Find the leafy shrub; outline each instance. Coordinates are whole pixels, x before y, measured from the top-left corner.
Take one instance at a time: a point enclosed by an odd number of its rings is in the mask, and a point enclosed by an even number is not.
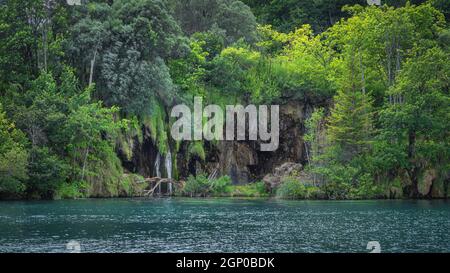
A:
[[[6,115],[3,111],[3,107],[0,102],[0,196],[5,195],[19,195],[25,190],[25,186],[23,182],[27,179],[27,169],[28,153],[25,148],[27,141],[24,133],[16,128],[14,123],[10,122],[6,117]]]
[[[344,183],[333,181],[331,182],[327,182],[323,187],[324,192],[327,197],[327,199],[339,200],[348,199],[351,186],[349,183]]]
[[[322,188],[327,199],[335,199],[339,200],[346,199],[368,199],[381,198],[389,196],[389,190],[386,190],[387,185],[378,184],[373,181],[372,173],[366,171],[365,165],[359,160],[354,159],[349,164],[341,164],[334,162],[324,167],[315,168],[316,173],[323,175],[325,182],[321,188]]]
[[[290,177],[285,179],[282,183],[277,190],[276,195],[278,198],[287,199],[296,199],[323,198],[323,193],[318,187],[307,185],[295,178]]]
[[[383,198],[385,194],[383,189],[380,185],[376,185],[369,174],[365,174],[358,178],[359,181],[357,186],[352,188],[350,191],[350,193],[349,197],[352,199],[370,199]]]
[[[54,197],[54,199],[72,199],[83,198],[87,197],[85,188],[88,188],[87,182],[72,182],[70,183],[62,183],[56,193]]]
[[[306,187],[307,193],[307,199],[324,199],[326,198],[325,194],[321,188],[314,186],[309,186],[311,187]]]
[[[350,164],[343,164],[336,162],[330,162],[327,166],[315,168],[316,173],[320,174],[324,177],[325,181],[324,185],[322,187],[327,199],[335,199],[339,200],[352,198],[351,190],[357,187],[361,169]]]
[[[185,195],[192,196],[206,196],[209,192],[209,184],[206,175],[202,174],[196,176],[189,176],[182,190],[182,194]]]
[[[277,197],[285,199],[304,199],[306,196],[306,188],[299,180],[292,178],[287,178],[279,187],[276,193]]]
[[[217,179],[209,180],[205,174],[201,174],[196,176],[189,176],[182,190],[181,194],[187,196],[192,196],[190,197],[197,196],[202,197],[211,196],[220,196],[230,192],[231,190],[231,181],[230,177],[226,176],[221,177]]]
[[[222,176],[221,178],[215,179],[210,182],[212,194],[215,195],[223,195],[227,193],[231,192],[231,184],[232,186],[231,178],[228,176]]]
[[[265,187],[264,182],[260,181],[260,182],[251,183],[244,185],[240,185],[234,186],[232,194],[233,196],[248,197],[265,197],[269,195]]]

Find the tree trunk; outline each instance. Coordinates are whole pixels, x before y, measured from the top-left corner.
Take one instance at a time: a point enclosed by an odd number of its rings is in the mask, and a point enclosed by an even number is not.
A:
[[[97,49],[95,49],[93,59],[92,58],[90,66],[89,83],[89,87],[92,84],[93,80],[93,76],[96,57],[97,53]]]
[[[359,61],[361,69],[361,75],[362,89],[362,93],[365,94],[366,94],[366,88],[365,84],[366,86],[365,79],[365,70],[362,60],[361,53],[359,53]]]
[[[42,36],[43,42],[43,55],[44,67],[44,71],[46,71],[48,70],[47,59],[48,58],[47,55],[48,55],[47,50],[47,35],[48,37],[47,30],[47,24],[46,20],[44,20],[43,25]]]

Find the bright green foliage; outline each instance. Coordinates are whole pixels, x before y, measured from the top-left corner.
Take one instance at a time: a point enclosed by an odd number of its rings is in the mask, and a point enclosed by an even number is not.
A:
[[[150,134],[153,141],[157,146],[161,154],[164,155],[166,154],[169,148],[167,130],[165,121],[166,119],[166,115],[165,110],[161,104],[155,102],[152,107],[153,109],[153,113],[150,117],[146,117],[143,122],[150,130]]]
[[[231,196],[238,197],[266,197],[269,195],[266,189],[264,182],[260,181],[258,182],[251,183],[244,185],[234,185],[231,194]]]
[[[364,9],[360,7],[346,8],[354,15],[347,20],[339,22],[321,35],[326,39],[325,43],[339,54],[338,58],[333,59],[332,64],[331,77],[339,89],[347,88],[350,80],[353,86],[366,92],[371,95],[376,106],[381,106],[388,88],[395,84],[397,75],[401,69],[404,61],[414,55],[415,47],[420,46],[428,47],[434,45],[444,25],[444,17],[428,3],[420,6],[407,5],[397,9],[385,6],[381,8],[371,7]]]
[[[259,53],[248,48],[240,47],[228,47],[222,51],[220,55],[213,60],[213,68],[210,73],[211,81],[215,88],[221,89],[223,93],[227,93],[232,96],[247,95],[241,93],[245,90],[247,94],[250,93],[246,89],[245,83],[246,84],[249,70],[256,66],[260,60],[260,53]]]
[[[91,168],[97,166],[99,162],[104,162],[117,158],[114,154],[113,145],[117,130],[122,129],[122,122],[114,122],[114,116],[117,112],[117,108],[103,108],[101,102],[93,102],[91,96],[92,86],[81,92],[78,87],[75,76],[70,69],[65,69],[60,78],[59,85],[50,73],[43,73],[31,83],[31,88],[27,92],[24,100],[19,100],[11,93],[12,101],[18,101],[10,112],[17,124],[28,136],[31,146],[28,164],[29,179],[25,182],[27,196],[34,198],[51,198],[57,195],[58,189],[63,188],[63,184],[75,181],[87,181],[95,171]],[[120,165],[107,165],[116,169],[119,178],[122,170]],[[108,171],[107,167],[103,166],[99,169]],[[105,157],[105,153],[111,155]]]
[[[318,100],[331,96],[335,93],[335,88],[330,80],[331,62],[333,59],[333,52],[320,40],[321,36],[314,36],[310,26],[308,25],[303,25],[287,35],[288,42],[280,56],[275,59],[285,67],[285,71],[288,75],[279,88],[283,91],[283,96],[290,95],[295,98]]]
[[[87,193],[88,186],[87,182],[73,182],[69,183],[62,183],[57,192],[53,197],[55,199],[71,199],[84,198],[89,197]]]
[[[398,82],[395,87],[390,90],[390,95],[396,98],[397,103],[386,102],[386,106],[380,113],[383,129],[382,134],[383,140],[396,148],[390,156],[403,163],[396,167],[403,167],[408,173],[411,179],[412,187],[410,192],[411,196],[417,196],[418,192],[417,186],[419,173],[428,167],[448,169],[450,156],[449,138],[448,133],[450,129],[448,122],[442,122],[448,120],[450,111],[449,86],[450,67],[448,61],[449,54],[438,48],[431,49],[418,52],[418,56],[409,60],[405,65],[398,78]]]
[[[206,156],[203,144],[201,141],[194,141],[190,143],[187,155],[188,158],[198,158],[204,161],[206,157]]]
[[[304,184],[300,181],[296,179],[292,178],[290,178],[283,181],[283,182],[279,187],[277,190],[277,197],[287,199],[305,199],[306,195],[306,188]]]
[[[304,140],[309,146],[306,151],[307,155],[307,159],[310,165],[314,165],[318,163],[317,160],[322,153],[326,142],[324,131],[324,118],[325,114],[323,108],[315,109],[310,118],[306,120],[305,124],[306,128],[306,132],[304,136]]]
[[[212,194],[216,196],[221,195],[227,194],[227,193],[231,192],[231,183],[232,185],[231,178],[228,176],[222,176],[222,177],[215,179],[214,179],[210,182],[211,184]]]
[[[335,25],[326,34],[330,45],[340,54],[331,63],[337,73],[330,75],[339,91],[334,100],[334,106],[327,121],[325,153],[317,157],[321,164],[313,169],[321,175],[328,198],[372,198],[391,195],[382,189],[392,187],[395,179],[401,177],[403,184],[399,187],[407,188],[410,196],[418,197],[417,187],[419,174],[430,168],[442,169],[448,162],[447,128],[442,121],[448,119],[448,66],[446,62],[449,54],[438,47],[437,39],[443,31],[442,15],[429,5],[407,6],[397,9],[385,7],[381,8],[351,9],[356,14],[347,20]]]
[[[71,106],[69,115],[62,132],[68,141],[67,146],[67,151],[69,156],[78,163],[75,167],[73,175],[77,175],[82,182],[85,178],[86,172],[89,171],[89,161],[105,161],[111,159],[112,156],[104,157],[105,153],[108,154],[112,153],[113,140],[116,134],[121,127],[120,123],[113,122],[115,113],[117,113],[117,108],[103,108],[100,102],[90,103],[90,90],[88,89],[77,97]],[[107,138],[103,138],[105,134]],[[117,168],[115,165],[111,167]]]
[[[191,51],[185,58],[181,59],[172,60],[169,64],[171,75],[177,85],[184,91],[182,95],[186,95],[184,92],[194,93],[196,95],[202,95],[203,91],[202,85],[202,81],[204,80],[206,69],[205,67],[206,63],[206,59],[210,54],[202,49],[205,47],[206,43],[205,41],[201,40],[192,39],[190,43]]]
[[[320,99],[334,93],[333,87],[328,79],[328,68],[331,58],[329,50],[325,48],[318,37],[314,37],[310,28],[306,25],[288,34],[279,33],[268,27],[261,27],[260,32],[266,37],[256,45],[262,52],[253,49],[246,45],[237,45],[226,48],[217,57],[212,60],[212,68],[208,83],[213,84],[214,88],[234,97],[238,96],[246,100],[250,99],[253,103],[261,103],[280,102],[280,97],[289,97],[295,99]]]
[[[185,195],[192,196],[190,197],[197,196],[207,196],[210,192],[210,184],[206,175],[202,174],[195,176],[189,176],[184,186],[181,190],[182,194]]]
[[[368,98],[365,94],[359,91],[349,91],[345,90],[339,91],[334,99],[335,104],[328,121],[327,133],[329,144],[335,146],[344,153],[339,160],[346,161],[367,149],[370,143],[372,130],[372,116],[370,100]]]
[[[21,131],[16,128],[14,124],[7,120],[1,104],[0,105],[0,195],[4,195],[19,194],[24,191],[25,187],[24,182],[27,178],[27,163],[28,153],[25,147],[27,143],[25,136]]]
[[[231,192],[231,180],[228,176],[224,176],[216,179],[209,180],[205,174],[200,174],[196,176],[189,176],[184,186],[181,190],[181,194],[186,196],[197,197],[218,196],[225,195]]]
[[[365,167],[361,162],[365,159],[357,158],[345,164],[336,160],[328,160],[325,165],[317,167],[315,170],[324,177],[325,181],[321,187],[327,199],[356,199],[369,198],[367,199],[382,197],[383,195],[381,191],[374,182],[370,173],[363,167]],[[328,153],[332,153],[329,150]]]
[[[320,189],[314,186],[304,184],[303,182],[295,178],[290,177],[283,180],[281,184],[277,189],[276,194],[277,197],[283,199],[313,199],[322,198],[323,194],[322,194]]]

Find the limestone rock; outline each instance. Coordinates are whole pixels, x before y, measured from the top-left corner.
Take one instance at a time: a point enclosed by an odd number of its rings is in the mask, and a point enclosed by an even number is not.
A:
[[[250,167],[258,164],[258,158],[255,149],[251,148],[249,143],[243,142],[225,142],[220,143],[219,167],[221,175],[228,175],[232,180],[234,184],[244,184],[249,182],[253,179],[251,172]]]
[[[303,169],[303,168],[302,164],[298,163],[287,162],[278,167],[275,168],[274,175],[279,176],[297,176]]]
[[[425,171],[422,177],[419,181],[418,189],[420,194],[424,196],[427,196],[430,192],[434,181],[437,177],[437,173],[436,170],[432,169],[430,169]]]
[[[272,192],[282,183],[284,179],[288,177],[292,177],[301,181],[307,183],[312,181],[311,177],[305,172],[303,171],[303,167],[301,163],[286,162],[280,166],[275,168],[274,172],[266,175],[263,179],[263,181],[268,191]]]

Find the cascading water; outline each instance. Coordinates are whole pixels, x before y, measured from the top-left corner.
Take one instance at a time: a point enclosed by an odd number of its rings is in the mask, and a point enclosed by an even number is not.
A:
[[[172,179],[172,157],[170,149],[170,147],[165,157],[165,166],[167,174],[167,178],[170,179]],[[173,183],[169,182],[168,189],[169,194],[171,195],[172,193],[172,184]]]
[[[157,156],[155,162],[155,166],[154,164],[156,175],[157,177],[161,177],[160,166],[161,156],[159,152],[158,151]],[[161,185],[160,183],[158,188],[159,194],[161,194]]]
[[[161,177],[160,166],[161,156],[159,152],[158,151],[156,158],[154,166],[156,175],[156,177]]]
[[[167,177],[170,181],[172,179],[172,157],[170,148],[164,158],[164,164],[167,175]],[[154,166],[156,177],[162,178],[161,173],[161,154],[158,152],[156,157]],[[168,189],[167,189],[170,196],[172,193],[172,183],[170,182],[168,184]],[[159,186],[159,193],[161,193],[161,183]]]

